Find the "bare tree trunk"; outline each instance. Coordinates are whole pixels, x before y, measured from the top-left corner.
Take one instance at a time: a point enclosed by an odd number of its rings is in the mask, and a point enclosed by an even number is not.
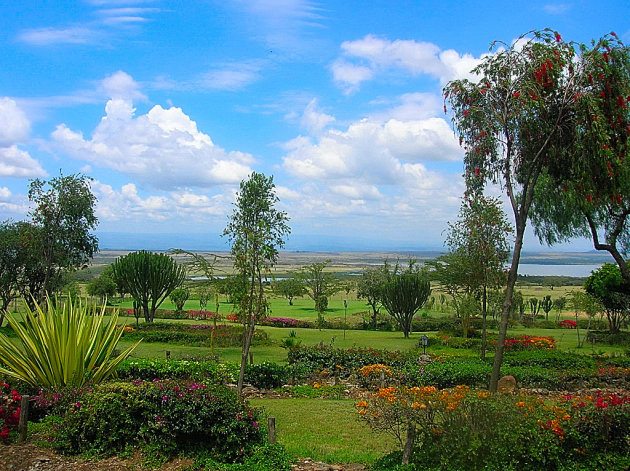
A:
[[[416,432],[415,425],[409,422],[408,426],[406,439],[403,450],[402,461],[403,466],[408,465],[413,451],[413,447],[415,440]]]
[[[511,266],[509,270],[505,298],[499,328],[499,335],[497,341],[492,371],[490,380],[489,389],[492,393],[496,392],[498,383],[503,356],[504,347],[511,308],[512,298],[517,277],[518,267],[521,253],[526,222],[525,218],[518,218],[516,226],[516,237]]]
[[[486,356],[487,340],[487,288],[484,284],[482,298],[482,346],[481,359],[485,360]]]

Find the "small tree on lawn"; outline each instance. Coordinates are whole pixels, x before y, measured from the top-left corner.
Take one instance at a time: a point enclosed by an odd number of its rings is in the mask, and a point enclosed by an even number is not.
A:
[[[232,243],[231,252],[235,268],[247,287],[239,302],[239,312],[244,328],[242,344],[241,364],[237,387],[238,395],[242,392],[245,369],[256,323],[267,315],[268,307],[263,283],[269,278],[271,269],[276,263],[278,256],[278,249],[284,246],[286,236],[290,233],[287,214],[275,208],[278,199],[272,177],[253,172],[248,179],[241,182],[240,187],[232,214],[223,233]]]
[[[431,293],[430,282],[424,275],[419,273],[406,271],[406,272],[393,274],[389,280],[383,287],[382,301],[383,305],[389,313],[398,323],[402,331],[405,338],[409,338],[409,334],[412,330],[412,321],[415,314],[424,304]]]
[[[276,281],[273,288],[274,292],[279,295],[288,299],[290,307],[292,306],[294,297],[303,297],[306,293],[306,289],[300,281],[294,277],[290,277],[288,278]]]
[[[630,297],[625,290],[624,281],[621,271],[617,265],[607,263],[594,272],[587,278],[584,286],[587,293],[597,299],[605,309],[606,314],[609,324],[609,329],[611,333],[618,333],[630,314]]]
[[[327,298],[342,290],[341,281],[332,273],[325,272],[325,268],[330,263],[330,259],[323,262],[314,263],[303,267],[296,273],[296,277],[303,285],[306,289],[306,294],[315,302],[315,309],[318,314],[318,324],[323,326],[323,313],[327,308],[328,302]],[[320,300],[320,297],[325,297],[327,301]]]
[[[169,297],[171,301],[176,307],[176,312],[179,313],[183,312],[184,305],[190,296],[190,291],[186,288],[179,288],[174,290],[170,293]]]
[[[87,286],[87,294],[90,296],[98,296],[100,301],[102,303],[108,298],[114,297],[117,291],[117,286],[110,274],[111,270],[108,271],[104,271],[96,278],[90,281]]]
[[[366,300],[367,305],[371,306],[372,312],[372,329],[377,330],[377,319],[382,303],[382,294],[384,285],[388,281],[390,274],[390,265],[386,260],[382,266],[376,267],[371,267],[364,270],[357,281],[357,298]]]
[[[9,221],[5,221],[0,224],[0,327],[2,326],[5,314],[8,310],[10,304],[13,299],[18,296],[21,278],[26,258],[26,252],[23,243],[23,236],[21,228],[24,223],[18,223]]]
[[[183,266],[179,265],[169,255],[142,251],[131,253],[116,260],[113,265],[114,278],[120,281],[126,290],[138,303],[144,314],[145,322],[153,322],[156,310],[169,295],[174,290],[182,284],[186,276],[186,272]]]

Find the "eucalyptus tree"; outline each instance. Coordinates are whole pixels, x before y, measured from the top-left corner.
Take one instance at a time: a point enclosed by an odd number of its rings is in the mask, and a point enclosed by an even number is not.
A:
[[[185,268],[177,263],[174,259],[165,254],[142,251],[138,251],[119,258],[114,262],[112,270],[114,277],[137,302],[142,309],[146,322],[153,322],[156,310],[169,295],[184,282],[186,275]]]
[[[481,194],[485,185],[491,183],[499,184],[505,192],[514,216],[515,236],[512,261],[508,274],[505,300],[502,312],[489,390],[496,391],[503,355],[504,346],[527,220],[535,197],[538,180],[572,135],[566,128],[573,109],[576,80],[575,51],[571,44],[564,42],[558,33],[547,30],[523,36],[513,44],[495,43],[498,47],[473,70],[477,80],[458,80],[449,82],[445,88],[445,97],[453,111],[453,121],[465,151],[464,163],[467,188],[465,198],[474,199]]]
[[[274,207],[279,200],[276,194],[273,178],[260,173],[253,172],[248,179],[241,182],[232,213],[223,234],[232,244],[231,252],[234,266],[246,288],[241,297],[238,305],[239,315],[244,328],[242,344],[241,363],[237,387],[239,396],[242,391],[245,370],[256,323],[267,315],[268,307],[265,293],[264,282],[271,276],[271,270],[277,261],[279,248],[282,248],[290,231],[287,214]]]

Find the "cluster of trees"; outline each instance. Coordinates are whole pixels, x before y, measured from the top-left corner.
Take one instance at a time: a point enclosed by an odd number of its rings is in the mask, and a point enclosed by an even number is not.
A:
[[[94,213],[95,198],[90,189],[90,179],[80,174],[67,176],[61,175],[48,181],[38,179],[31,181],[28,196],[33,208],[28,212],[30,220],[17,222],[8,220],[0,223],[0,326],[12,300],[17,297],[22,297],[33,311],[36,303],[43,305],[45,298],[59,292],[70,280],[69,276],[73,271],[85,267],[98,249],[98,239],[90,232],[97,226],[98,221]]]

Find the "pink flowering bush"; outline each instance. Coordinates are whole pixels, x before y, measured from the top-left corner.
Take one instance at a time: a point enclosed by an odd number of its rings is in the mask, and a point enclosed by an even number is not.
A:
[[[0,382],[0,442],[7,441],[12,431],[17,428],[21,408],[20,406],[21,397],[16,390],[11,390],[9,384]]]

